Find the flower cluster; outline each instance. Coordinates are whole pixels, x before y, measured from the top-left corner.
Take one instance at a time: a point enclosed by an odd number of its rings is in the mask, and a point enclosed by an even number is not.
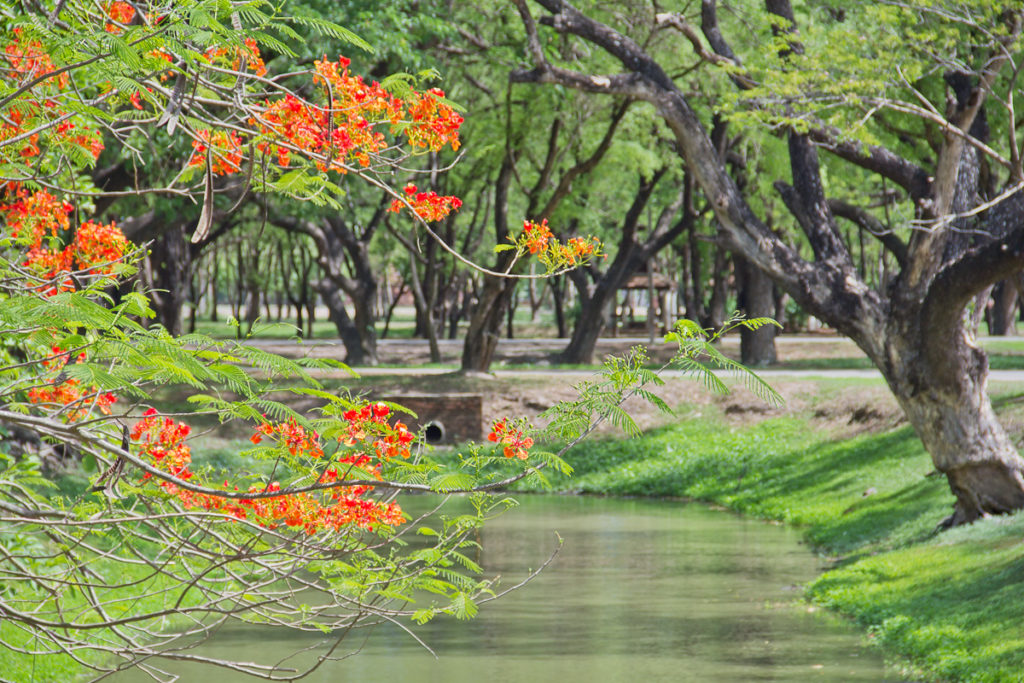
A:
[[[285,493],[280,495],[243,499],[192,491],[168,480],[161,480],[158,485],[167,493],[177,497],[185,508],[217,511],[240,520],[249,520],[270,530],[285,525],[312,534],[328,529],[338,531],[350,526],[371,530],[379,525],[395,526],[405,521],[401,509],[396,503],[383,503],[363,497],[373,488],[367,485],[333,486],[322,497],[305,493]],[[138,445],[139,452],[149,458],[155,467],[183,481],[192,479],[190,446],[185,442],[190,428],[169,418],[160,418],[155,410],[149,409],[134,427],[130,436]],[[320,460],[324,454],[318,435],[291,421],[281,423],[261,423],[251,440],[258,444],[267,438],[277,441],[293,455]],[[356,478],[380,478],[379,469],[368,465],[370,457],[362,454],[348,454],[336,459],[318,476],[317,483],[333,484],[346,478],[356,469]],[[265,484],[252,484],[245,492],[253,494],[277,493],[283,489],[278,481]],[[370,420],[380,417],[371,407]],[[226,492],[233,489],[226,480],[223,485]],[[142,481],[153,478],[150,473],[145,473]]]
[[[54,382],[48,385],[29,389],[27,395],[29,402],[43,406],[58,409],[66,407],[70,408],[66,414],[67,421],[76,422],[88,416],[95,407],[108,416],[111,412],[110,406],[117,401],[113,393],[99,391],[95,386],[86,386],[77,380],[69,378],[57,382],[60,372],[70,360],[70,354],[57,347],[52,347],[52,357],[40,363],[54,374]],[[79,353],[74,362],[85,360],[85,353]]]
[[[255,444],[261,443],[265,437],[273,439],[285,445],[292,456],[297,455],[301,452],[313,458],[319,458],[324,454],[319,442],[319,436],[314,432],[310,433],[303,427],[297,424],[293,418],[288,421],[276,424],[276,425],[266,422],[259,425],[256,431],[249,439]]]
[[[105,25],[105,29],[108,33],[117,34],[122,32],[121,26],[130,24],[136,13],[135,9],[130,3],[117,0],[107,4],[104,8],[104,13],[110,20]]]
[[[233,132],[218,131],[200,130],[198,134],[199,139],[192,141],[194,152],[188,163],[189,166],[205,167],[208,149],[212,160],[211,169],[215,175],[227,175],[238,172],[241,168],[242,156],[242,144],[237,134]]]
[[[551,272],[586,264],[595,257],[604,255],[601,249],[601,242],[595,237],[586,238],[572,237],[562,243],[551,232],[546,219],[538,223],[528,220],[523,223],[523,231],[518,238],[509,237],[519,254],[528,253],[537,257]]]
[[[7,204],[0,205],[0,215],[9,236],[24,243],[28,248],[24,265],[41,278],[52,282],[43,288],[46,294],[74,290],[74,281],[63,275],[75,271],[88,275],[109,274],[131,247],[128,241],[114,223],[101,224],[89,220],[76,227],[71,242],[61,247],[62,233],[71,229],[70,215],[73,211],[73,206],[43,190],[29,193],[23,189],[17,189]]]
[[[524,221],[523,229],[523,233],[519,241],[532,254],[542,253],[547,250],[549,244],[554,238],[548,226],[547,219],[543,219],[540,224],[530,221]]]
[[[465,119],[443,102],[445,95],[443,91],[437,88],[433,88],[424,93],[417,93],[409,106],[409,117],[413,123],[405,128],[405,132],[411,145],[436,151],[440,150],[447,144],[451,144],[453,150],[458,150],[460,144],[458,130]]]
[[[80,147],[96,159],[103,149],[102,138],[98,129],[72,121],[58,105],[60,91],[71,83],[67,72],[58,73],[47,79],[45,75],[56,72],[56,67],[39,42],[26,38],[21,28],[15,28],[11,40],[3,46],[7,68],[0,68],[8,86],[16,87],[44,76],[17,99],[17,104],[5,110],[0,118],[0,163],[22,161],[40,156],[44,138],[58,149],[70,145]],[[8,186],[5,190],[9,193],[13,190]]]
[[[33,246],[38,244],[48,237],[57,237],[61,231],[70,228],[69,215],[74,209],[70,203],[58,199],[46,191],[38,191],[30,194],[24,190],[18,190],[8,204],[0,205],[0,213],[3,217],[9,236],[23,241]]]
[[[385,403],[379,403],[365,405],[361,409],[346,411],[343,416],[348,423],[344,435],[338,440],[346,446],[355,446],[367,439],[378,459],[383,460],[396,457],[408,458],[410,454],[410,447],[415,437],[401,421],[397,421],[392,425],[388,421],[391,410]]]
[[[12,109],[0,122],[0,143],[19,137],[19,142],[9,143],[0,148],[0,158],[12,159],[16,156],[22,159],[30,159],[39,155],[39,134],[35,133],[22,137],[25,130],[26,111],[22,109]],[[3,150],[8,146],[12,147],[10,151]]]
[[[225,47],[212,47],[207,50],[206,56],[209,61],[214,63],[221,62],[228,64],[233,71],[237,72],[241,70],[243,66],[258,76],[266,76],[267,70],[255,40],[247,37],[244,41],[244,46],[230,49]]]
[[[493,422],[491,431],[487,440],[503,445],[503,452],[506,458],[517,458],[525,460],[528,456],[528,449],[532,447],[534,443],[533,439],[525,434],[525,426],[511,423],[507,417]]]
[[[80,127],[70,121],[63,121],[54,128],[53,142],[59,144],[73,144],[88,152],[94,160],[98,159],[104,148],[102,136],[98,130],[84,126]]]
[[[444,100],[444,93],[436,88],[423,93],[413,91],[403,98],[391,94],[377,82],[368,82],[348,71],[350,60],[341,57],[335,61],[317,60],[314,64],[314,84],[321,86],[321,98],[314,102],[289,94],[277,99],[266,101],[262,110],[248,122],[257,130],[256,147],[262,154],[274,157],[279,166],[288,167],[294,153],[311,159],[319,170],[346,173],[352,164],[368,168],[374,157],[390,148],[385,129],[396,137],[404,136],[410,146],[437,151],[450,144],[453,149],[459,148],[459,129],[463,120]],[[232,69],[240,70],[243,60],[248,68],[260,74],[265,69],[256,44],[248,40],[244,51],[232,53],[225,48],[216,48],[206,53],[210,59],[225,58],[235,53]],[[209,144],[210,132],[201,130],[197,149],[189,164],[196,166],[205,165],[205,145]],[[237,172],[237,163],[231,162],[220,167],[218,173]],[[239,145],[228,141],[220,146],[237,153]]]
[[[110,273],[115,263],[121,260],[130,247],[128,240],[114,223],[102,224],[89,220],[79,225],[75,232],[73,241],[70,247],[74,265],[78,270],[86,270],[92,273]]]
[[[139,444],[139,450],[151,459],[155,467],[181,480],[191,479],[193,475],[189,468],[191,461],[191,448],[184,442],[190,433],[190,427],[169,418],[160,418],[155,409],[151,408],[144,413],[143,418],[134,425],[130,433],[131,439]],[[161,481],[161,486],[169,489],[174,486],[171,482]],[[152,478],[152,474],[147,472],[143,474],[143,481]]]
[[[370,166],[372,156],[384,150],[388,144],[383,133],[377,129],[377,124],[397,125],[405,118],[403,102],[386,91],[376,82],[368,84],[360,77],[350,75],[347,69],[350,60],[341,57],[336,63],[318,59],[314,64],[314,82],[323,88],[326,104],[321,106],[300,99],[292,95],[267,103],[265,112],[256,123],[267,142],[260,143],[264,152],[276,154],[280,165],[287,165],[290,147],[315,157],[319,170],[346,173],[346,162],[354,162],[364,167]]]
[[[410,183],[405,186],[404,191],[407,196],[407,201],[416,215],[426,221],[439,221],[448,216],[451,211],[461,208],[462,202],[458,197],[438,195],[435,191],[420,192],[416,185]],[[392,201],[388,211],[397,213],[407,206],[406,202],[397,199]]]
[[[4,48],[6,58],[12,70],[17,76],[27,81],[57,70],[40,42],[24,39],[21,28],[15,28],[13,32],[14,37]],[[64,72],[46,81],[62,89],[66,87],[70,81],[68,74]]]

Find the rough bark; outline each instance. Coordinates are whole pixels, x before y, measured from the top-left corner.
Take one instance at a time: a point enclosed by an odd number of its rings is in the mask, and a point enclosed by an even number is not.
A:
[[[1024,462],[996,417],[986,391],[988,370],[987,356],[972,341],[962,323],[952,323],[944,330],[930,322],[924,305],[917,310],[902,308],[890,316],[880,345],[883,356],[874,359],[910,422],[930,454],[936,469],[947,476],[950,488],[957,500],[953,514],[945,523],[953,525],[972,521],[986,515],[1008,512],[1024,506]]]
[[[735,269],[737,277],[737,308],[748,319],[773,316],[775,309],[774,284],[764,272],[750,265],[742,256],[734,255]],[[765,325],[755,329],[741,328],[741,361],[744,365],[757,367],[777,363],[777,353],[775,341],[777,328],[772,325]]]

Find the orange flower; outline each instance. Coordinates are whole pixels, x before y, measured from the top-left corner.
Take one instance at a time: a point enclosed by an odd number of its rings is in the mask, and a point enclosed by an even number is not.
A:
[[[104,11],[108,18],[120,25],[126,25],[130,24],[134,17],[136,12],[135,8],[129,3],[120,1],[111,2],[105,6]],[[113,34],[119,34],[122,30],[118,25],[108,22],[105,26],[106,31]]]
[[[502,420],[496,421],[492,424],[492,429],[488,437],[489,441],[503,444],[503,454],[508,458],[517,458],[525,460],[528,456],[528,450],[535,444],[531,437],[526,436],[523,429],[510,424],[508,418],[503,418]]]
[[[444,219],[454,210],[458,210],[463,202],[456,196],[442,196],[433,191],[427,192],[419,192],[416,185],[410,183],[405,186],[404,191],[408,197],[407,201],[412,205],[414,213],[426,221],[436,221]],[[406,203],[396,199],[392,201],[388,211],[397,213],[406,207]]]

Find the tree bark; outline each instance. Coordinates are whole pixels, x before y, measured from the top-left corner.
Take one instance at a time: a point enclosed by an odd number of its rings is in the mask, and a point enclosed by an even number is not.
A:
[[[1020,292],[1018,284],[1018,277],[1008,279],[996,284],[992,290],[991,307],[988,312],[988,318],[989,334],[996,336],[1016,335],[1016,313],[1018,298]]]
[[[650,178],[641,180],[632,204],[624,216],[615,258],[603,273],[593,265],[585,273],[579,270],[569,273],[580,295],[580,306],[569,344],[557,357],[559,362],[574,364],[592,364],[596,344],[604,327],[604,312],[630,277],[692,224],[694,216],[689,205],[689,193],[686,186],[674,201],[660,211],[656,224],[649,227],[647,239],[642,242],[637,242],[638,223],[658,183],[667,169],[661,169]],[[682,208],[685,213],[680,221],[674,219]]]
[[[740,255],[734,255],[735,267],[737,278],[737,308],[748,319],[773,316],[775,310],[774,283],[764,272],[753,266]],[[758,367],[777,363],[777,353],[775,341],[777,328],[773,325],[764,325],[756,329],[741,328],[741,361],[744,365]]]
[[[957,502],[953,514],[945,523],[951,525],[973,521],[985,515],[1009,512],[1024,506],[1024,462],[996,417],[987,393],[988,362],[985,353],[975,345],[961,322],[943,334],[926,323],[923,311],[900,309],[888,321],[881,342],[883,356],[873,358],[932,459],[936,469],[946,475]]]
[[[179,336],[182,332],[182,310],[188,298],[193,265],[192,252],[185,236],[185,226],[173,225],[155,239],[148,257],[146,270],[147,280],[146,285],[151,289],[150,298],[158,320],[172,336]]]
[[[363,345],[363,341],[356,324],[348,314],[341,291],[325,277],[316,283],[315,288],[327,308],[329,318],[336,328],[339,336],[346,349],[345,363],[355,366],[369,364],[372,359],[375,365],[375,360],[368,357]]]
[[[596,343],[605,327],[605,311],[616,295],[623,279],[618,276],[612,276],[608,273],[594,281],[585,273],[578,270],[570,273],[570,277],[573,279],[579,300],[579,309],[568,345],[556,357],[557,362],[572,364],[591,364]],[[616,268],[615,260],[609,270]]]
[[[568,333],[564,305],[565,285],[562,275],[551,277],[549,283],[552,293],[552,301],[555,318],[557,333],[557,337],[561,339],[568,337]]]
[[[376,340],[374,303],[377,297],[378,283],[369,258],[369,241],[384,215],[384,208],[379,206],[363,231],[359,233],[337,215],[326,216],[317,222],[299,219],[272,212],[271,221],[283,229],[304,233],[311,237],[317,249],[317,262],[324,276],[314,285],[328,309],[330,319],[334,324],[346,349],[346,363],[353,365],[376,365],[378,361]],[[340,292],[344,292],[353,301],[353,316],[349,316]],[[308,308],[310,331],[313,319],[313,310]],[[351,272],[351,277],[345,276],[346,266]]]
[[[488,372],[500,337],[500,332],[506,310],[510,304],[513,280],[491,276],[485,276],[479,297],[468,328],[463,348],[461,368],[465,372]]]
[[[510,303],[515,280],[491,275],[484,275],[480,293],[468,326],[462,352],[461,367],[463,372],[488,372],[500,337],[501,326],[504,321],[505,311]],[[496,244],[504,244],[509,233],[507,219],[509,187],[513,176],[513,160],[510,154],[506,153],[495,184],[494,223]],[[512,251],[504,251],[498,254],[493,268],[494,272],[505,272],[512,263]]]

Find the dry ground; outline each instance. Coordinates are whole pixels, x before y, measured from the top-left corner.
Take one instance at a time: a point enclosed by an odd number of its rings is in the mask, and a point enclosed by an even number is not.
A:
[[[780,362],[859,357],[863,355],[853,342],[833,335],[809,334],[780,337],[777,346]],[[546,367],[554,363],[555,355],[565,347],[567,339],[501,339],[495,354],[493,367],[514,366]],[[421,340],[381,340],[378,347],[380,365],[410,367],[431,363],[427,342]],[[670,359],[674,351],[673,345],[662,343],[660,336],[650,345],[645,338],[603,338],[598,341],[595,351],[595,360],[610,355],[620,355],[639,342],[647,347],[652,360],[660,362]],[[260,347],[287,356],[306,354],[314,357],[344,359],[344,349],[339,342],[314,341],[299,345],[291,341],[261,341]],[[461,362],[462,340],[440,340],[441,364],[457,366]],[[722,339],[718,347],[727,355],[736,359],[739,355],[739,336],[733,335]]]
[[[770,406],[733,381],[733,391],[724,397],[712,394],[693,380],[671,379],[655,392],[671,407],[692,406],[686,412],[691,418],[700,415],[703,405],[736,426],[788,414],[810,415],[813,428],[826,430],[837,438],[847,438],[862,432],[890,429],[904,421],[901,411],[885,385],[880,380],[772,378],[771,384],[785,399],[783,406]],[[534,417],[559,401],[574,399],[579,376],[562,377],[553,369],[549,376],[521,378],[468,377],[457,373],[416,375],[414,367],[430,362],[426,342],[404,341],[381,343],[381,364],[400,366],[402,374],[365,377],[357,381],[344,383],[354,392],[368,396],[465,392],[481,394],[483,401],[484,430],[489,428],[490,420],[504,415]],[[780,361],[814,360],[857,357],[863,355],[850,340],[828,335],[810,335],[781,337],[778,346]],[[549,367],[553,355],[565,345],[562,339],[504,340],[500,341],[493,368],[511,367],[536,370]],[[338,343],[299,345],[289,342],[265,344],[265,348],[284,355],[304,355],[341,359],[345,351]],[[680,417],[665,414],[639,399],[632,399],[624,406],[644,430],[670,423]],[[1011,402],[1002,412],[1002,420],[1017,444],[1024,447],[1024,402]],[[601,339],[595,357],[626,352],[637,339]],[[444,363],[457,365],[462,342],[441,343]],[[655,343],[649,353],[655,361],[665,360],[672,354],[670,345]],[[727,355],[738,356],[738,336],[724,338],[719,347]],[[1014,391],[1014,387],[1000,386],[998,392]]]
[[[728,395],[713,394],[694,380],[671,378],[664,385],[654,390],[670,407],[681,409],[675,414],[666,414],[639,398],[630,398],[624,406],[641,428],[648,429],[669,424],[685,415],[690,419],[701,416],[702,412],[724,416],[729,423],[740,425],[789,414],[811,415],[815,428],[825,429],[840,439],[868,430],[887,429],[901,423],[902,416],[894,399],[881,382],[857,380],[820,381],[788,379],[772,380],[772,386],[785,400],[781,406],[770,405],[734,382],[729,382],[732,388]],[[354,390],[369,397],[376,395],[394,396],[400,402],[401,394],[460,393],[479,393],[483,399],[484,428],[489,427],[490,420],[506,416],[524,416],[532,419],[559,401],[575,399],[577,378],[565,379],[555,376],[540,378],[533,376],[521,379],[467,377],[454,374],[442,375],[400,376],[378,376],[361,379],[352,386]],[[605,433],[615,433],[611,426],[599,430]]]

